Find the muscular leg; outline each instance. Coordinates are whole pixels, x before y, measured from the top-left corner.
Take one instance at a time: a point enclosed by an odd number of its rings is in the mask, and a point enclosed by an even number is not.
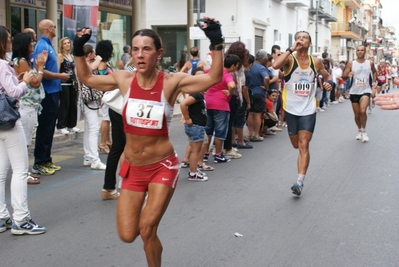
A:
[[[360,104],[358,103],[352,103],[352,110],[353,108],[355,122],[359,130],[361,129],[360,111]]]
[[[125,242],[129,243],[133,242],[140,233],[139,230],[139,224],[140,216],[144,201],[145,196],[145,192],[139,192],[123,189],[121,189],[120,196],[118,201],[117,210],[117,223],[118,233],[121,239]]]
[[[367,118],[367,114],[366,112],[369,105],[370,101],[369,97],[364,95],[364,96],[361,97],[359,103],[360,101],[359,110],[359,120],[361,128],[365,129],[366,128]]]
[[[310,160],[309,145],[310,141],[312,137],[312,133],[308,131],[300,130],[297,135],[290,135],[290,140],[292,144],[295,149],[299,149],[298,161],[297,162],[298,170],[298,174],[306,174]]]
[[[173,188],[157,183],[150,183],[148,191],[148,197],[147,202],[141,214],[139,225],[140,233],[142,239],[144,244],[144,249],[146,254],[147,262],[149,267],[160,267],[161,265],[162,245],[157,235],[158,226],[162,217],[165,212],[172,197],[174,192]]]

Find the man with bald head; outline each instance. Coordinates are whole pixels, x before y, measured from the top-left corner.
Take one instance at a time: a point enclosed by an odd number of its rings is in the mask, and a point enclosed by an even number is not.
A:
[[[61,90],[61,81],[65,81],[69,79],[69,75],[66,73],[59,73],[57,58],[57,54],[54,49],[52,44],[52,40],[56,35],[56,26],[53,21],[46,19],[39,22],[39,29],[41,33],[41,38],[37,43],[34,52],[33,58],[36,58],[45,49],[48,53],[48,57],[44,67],[42,83],[45,91],[45,97],[42,101],[41,104],[43,108],[40,115],[38,117],[38,125],[36,133],[36,139],[34,153],[35,160],[34,158],[33,172],[45,175],[50,175],[62,168],[56,165],[52,162],[51,153],[54,131],[59,109],[59,93]]]

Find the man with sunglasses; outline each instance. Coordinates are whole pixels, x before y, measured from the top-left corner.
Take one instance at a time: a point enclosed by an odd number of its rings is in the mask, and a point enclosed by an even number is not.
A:
[[[330,75],[325,69],[320,59],[311,57],[308,52],[311,45],[311,36],[306,31],[301,31],[296,33],[294,37],[295,41],[293,45],[289,48],[280,56],[276,58],[273,64],[273,68],[278,69],[283,68],[285,85],[283,91],[283,107],[288,128],[289,137],[292,145],[295,149],[299,149],[299,153],[297,162],[298,174],[297,180],[291,188],[293,194],[300,196],[303,188],[305,176],[310,162],[309,144],[313,134],[316,120],[316,102],[315,98],[316,86],[315,82],[316,74],[319,73],[323,76],[326,82],[323,83],[324,89],[330,91],[335,86]]]

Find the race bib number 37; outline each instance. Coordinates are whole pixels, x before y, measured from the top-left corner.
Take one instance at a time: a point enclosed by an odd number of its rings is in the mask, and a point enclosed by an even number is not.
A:
[[[309,96],[312,89],[312,83],[294,83],[293,86],[294,94],[300,96]]]
[[[163,122],[164,108],[165,104],[160,102],[146,100],[132,99],[130,98],[128,101],[126,111],[126,120],[127,124],[133,126],[142,128],[153,129],[161,129]]]

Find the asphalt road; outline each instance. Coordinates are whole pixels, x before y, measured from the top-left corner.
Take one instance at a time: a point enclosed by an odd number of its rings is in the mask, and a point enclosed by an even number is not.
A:
[[[399,112],[374,109],[368,120],[369,144],[355,140],[356,130],[349,101],[342,104],[331,106],[328,111],[318,114],[316,127],[311,146],[311,161],[302,195],[299,199],[291,193],[290,187],[296,179],[296,163],[298,151],[291,148],[286,129],[274,136],[269,136],[261,143],[253,143],[255,147],[251,150],[240,150],[244,157],[225,164],[212,164],[216,170],[209,173],[209,182],[189,182],[186,178],[187,169],[182,169],[177,189],[159,228],[159,235],[164,247],[163,256],[163,266],[178,267],[319,266],[399,266],[399,216],[398,207],[399,175],[398,152]],[[101,266],[147,266],[140,237],[132,244],[124,244],[117,236],[115,222],[116,201],[102,201],[100,191],[103,184],[103,172],[90,170],[82,166],[83,157],[82,140],[75,140],[55,145],[53,152],[54,162],[62,166],[62,170],[54,175],[41,178],[41,185],[29,185],[29,204],[33,219],[48,228],[47,234],[35,236],[14,236],[8,231],[0,234],[0,266],[34,267],[39,266],[84,267]],[[182,125],[175,119],[172,124],[171,135],[177,152],[182,159],[187,141]],[[7,192],[7,203],[11,199]],[[234,236],[237,231],[242,237]]]

